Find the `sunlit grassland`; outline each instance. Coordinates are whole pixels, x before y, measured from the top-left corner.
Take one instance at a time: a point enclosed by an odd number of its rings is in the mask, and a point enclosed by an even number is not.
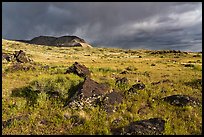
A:
[[[161,117],[166,121],[164,134],[169,135],[182,135],[201,134],[202,124],[202,106],[194,106],[176,107],[160,100],[163,97],[176,94],[188,95],[197,98],[202,102],[202,85],[197,84],[195,80],[202,79],[202,54],[193,52],[186,54],[181,53],[177,54],[170,53],[164,54],[151,54],[151,51],[142,49],[138,50],[128,50],[113,48],[82,48],[78,47],[72,48],[64,48],[35,45],[11,41],[2,40],[2,52],[11,53],[20,49],[26,52],[29,57],[33,59],[35,70],[23,71],[16,71],[12,72],[8,69],[13,63],[2,63],[2,120],[4,121],[17,116],[25,115],[29,116],[26,119],[16,120],[10,125],[2,130],[2,134],[112,134],[110,129],[113,127],[119,127],[124,126],[133,121],[147,119],[154,117]],[[68,107],[64,107],[66,100],[70,96],[73,91],[72,87],[77,86],[83,79],[74,74],[64,74],[67,68],[75,62],[78,62],[85,65],[91,72],[91,78],[99,83],[107,83],[113,88],[124,94],[123,103],[118,105],[118,109],[115,113],[108,114],[99,107],[87,108],[83,110],[74,110]],[[126,90],[139,81],[144,83],[146,87],[137,94],[125,94]],[[51,99],[46,92],[51,89],[56,90],[60,90],[63,96],[58,99]],[[117,77],[126,77],[130,82],[126,85],[116,86],[115,81]],[[71,116],[78,116],[83,124],[75,125]],[[151,108],[144,108],[141,114],[137,111],[147,104],[148,101],[151,104]],[[39,85],[43,92],[39,93],[33,93],[33,90]],[[113,125],[112,122],[116,119],[121,119],[119,125]],[[14,95],[15,89],[20,89],[21,94]],[[26,94],[24,89],[29,89],[33,94]],[[194,64],[190,67],[185,67],[185,64]],[[42,69],[48,64],[49,69]],[[158,84],[151,83],[162,81]],[[127,74],[121,74],[126,70]]]

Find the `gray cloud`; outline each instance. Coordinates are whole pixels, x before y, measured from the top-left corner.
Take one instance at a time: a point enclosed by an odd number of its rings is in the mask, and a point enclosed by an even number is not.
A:
[[[154,49],[171,49],[195,51],[202,51],[202,3],[194,2],[189,3],[176,2],[172,3],[166,2],[165,3],[159,2],[150,3],[152,2],[105,2],[79,2],[81,3],[73,2],[59,2],[55,3],[49,2],[39,3],[35,2],[31,3],[21,2],[17,2],[13,3],[9,2],[3,2],[2,12],[2,36],[6,39],[30,39],[37,36],[42,35],[60,36],[65,35],[76,35],[83,38],[90,43],[94,45],[99,45],[105,47],[111,47],[130,48],[135,49],[139,48]]]

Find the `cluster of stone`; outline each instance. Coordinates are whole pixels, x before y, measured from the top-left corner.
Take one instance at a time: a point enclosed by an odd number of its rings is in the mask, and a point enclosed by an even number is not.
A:
[[[150,53],[153,54],[159,54],[172,53],[181,53],[181,51],[179,50],[162,50],[160,51],[154,51]],[[184,53],[186,53],[185,51]]]
[[[9,53],[2,53],[2,59],[6,61],[7,62],[12,62],[25,63],[33,61],[26,55],[26,53],[22,50],[18,51],[15,51],[13,54]]]
[[[90,78],[91,73],[87,67],[78,63],[79,62],[75,62],[71,67],[69,67],[65,74],[69,73],[73,73],[76,74],[81,77],[84,77],[84,81],[79,87],[75,94],[71,99],[68,104],[68,106],[74,109],[82,109],[85,107],[90,107],[99,105],[101,107],[105,109],[105,111],[110,112],[114,112],[115,110],[114,104],[117,104],[122,102],[122,95],[117,92],[116,90],[112,90],[107,84],[101,84],[97,82]]]

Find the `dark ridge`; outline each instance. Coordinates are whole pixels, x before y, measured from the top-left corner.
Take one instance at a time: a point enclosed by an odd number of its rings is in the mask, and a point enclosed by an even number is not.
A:
[[[76,36],[63,36],[59,37],[47,36],[40,36],[36,37],[30,40],[13,40],[11,41],[16,41],[32,44],[42,45],[51,46],[67,47],[72,47],[81,46],[80,42],[81,43],[86,43],[86,41],[85,40],[80,38]]]
[[[83,43],[87,42],[85,40],[80,38],[76,36],[61,36],[63,37],[58,37],[57,41],[58,40],[65,40],[63,39],[71,41],[74,39],[78,40]]]
[[[49,36],[38,36],[40,37],[36,37],[30,40],[29,43],[32,44],[45,45],[54,45],[54,42],[57,38]]]

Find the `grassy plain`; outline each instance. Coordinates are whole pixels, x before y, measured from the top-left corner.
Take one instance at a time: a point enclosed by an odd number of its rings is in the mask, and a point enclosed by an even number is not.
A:
[[[202,106],[189,106],[181,107],[173,106],[160,100],[163,97],[176,94],[188,95],[199,99],[202,103],[202,86],[199,81],[202,77],[202,53],[188,52],[188,54],[182,53],[151,54],[152,50],[129,50],[113,48],[82,48],[78,47],[66,48],[52,47],[28,44],[6,40],[2,40],[2,52],[9,53],[16,51],[23,50],[29,57],[33,59],[35,70],[21,71],[12,71],[8,68],[13,64],[2,61],[2,122],[20,116],[24,117],[20,119],[15,119],[2,130],[2,134],[61,134],[107,134],[111,135],[111,128],[124,126],[133,121],[147,119],[155,117],[161,117],[166,121],[164,135],[183,135],[201,134],[202,130]],[[99,107],[87,108],[80,110],[74,110],[68,107],[64,107],[65,99],[70,97],[70,88],[79,84],[83,79],[74,74],[64,74],[67,68],[71,66],[75,61],[85,65],[92,73],[91,78],[99,83],[108,83],[111,87],[119,90],[124,96],[123,103],[118,105],[118,110],[112,114],[107,113]],[[42,91],[53,89],[61,92],[63,96],[59,99],[52,99],[44,92],[37,93],[32,91],[39,85],[42,87]],[[125,94],[126,90],[139,81],[144,83],[146,88],[137,94]],[[115,84],[116,77],[125,77],[129,80],[129,84],[117,86]],[[113,120],[120,119],[119,125],[114,125]],[[148,103],[153,107],[141,109]],[[185,64],[193,64],[189,67],[185,67]],[[161,82],[153,86],[152,82]],[[127,74],[119,74],[125,70]],[[50,67],[45,69],[46,64]],[[142,109],[141,113],[137,112]]]

